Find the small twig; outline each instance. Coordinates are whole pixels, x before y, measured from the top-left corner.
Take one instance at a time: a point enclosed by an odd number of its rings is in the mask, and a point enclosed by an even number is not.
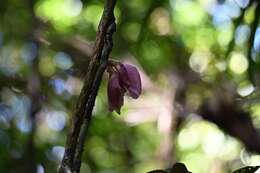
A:
[[[244,16],[246,11],[252,4],[253,0],[250,0],[247,6],[248,7],[243,8],[240,15],[237,19],[234,20],[234,27],[233,32],[232,39],[229,44],[228,47],[228,48],[225,54],[225,56],[226,60],[234,48],[235,44],[235,32],[237,28],[243,21]]]
[[[114,15],[113,11],[115,6],[116,0],[106,0],[103,14],[100,22],[98,31],[95,43],[93,55],[85,78],[83,87],[80,94],[76,107],[75,111],[72,118],[72,122],[70,130],[68,134],[65,150],[64,156],[58,173],[79,172],[84,141],[85,141],[85,135],[89,126],[96,97],[101,80],[101,79],[106,67],[107,60],[112,49],[112,35],[115,30]]]
[[[252,54],[254,42],[255,36],[259,21],[260,13],[260,2],[257,2],[256,7],[254,14],[254,20],[251,24],[250,26],[251,30],[251,31],[248,43],[249,49],[248,47],[248,52],[247,57],[249,62],[248,73],[250,81],[255,85],[254,76],[254,71],[253,67],[254,63],[252,58]]]

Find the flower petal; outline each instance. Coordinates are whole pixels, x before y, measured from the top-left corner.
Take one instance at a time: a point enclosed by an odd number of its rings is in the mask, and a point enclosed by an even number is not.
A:
[[[119,73],[120,83],[124,89],[125,87],[129,93],[131,97],[135,99],[139,97],[141,93],[142,88],[141,84],[141,80],[140,75],[136,67],[128,64],[122,64],[122,63],[120,64]]]
[[[118,73],[113,73],[110,78],[109,81],[107,90],[108,96],[109,111],[111,111],[111,112],[115,110],[120,114],[120,110],[122,105],[123,105],[124,100],[123,99],[124,93],[124,89],[120,86],[119,81],[119,77]]]

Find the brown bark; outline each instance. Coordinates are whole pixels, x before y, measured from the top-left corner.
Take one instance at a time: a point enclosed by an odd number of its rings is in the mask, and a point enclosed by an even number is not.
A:
[[[110,53],[112,49],[112,35],[115,31],[115,20],[113,11],[117,0],[106,0],[103,14],[100,22],[96,39],[93,53],[89,67],[88,66],[88,71],[85,77],[84,84],[79,97],[72,119],[70,130],[68,133],[67,140],[65,148],[65,153],[58,173],[79,172],[80,170],[81,161],[81,157],[83,150],[83,146],[88,127],[89,127],[95,100],[102,77],[106,67],[108,58]]]

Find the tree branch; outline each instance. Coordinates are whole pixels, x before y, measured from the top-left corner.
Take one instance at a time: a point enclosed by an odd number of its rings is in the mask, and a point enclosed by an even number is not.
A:
[[[221,129],[225,132],[243,142],[246,148],[251,151],[255,152],[260,153],[260,134],[258,129],[254,125],[250,116],[250,113],[242,109],[240,104],[239,106],[234,100],[234,98],[227,98],[222,89],[222,95],[215,96],[205,101],[200,108],[198,112],[199,115],[206,120],[215,124]]]
[[[106,67],[108,58],[110,53],[112,49],[112,35],[115,31],[115,20],[113,11],[117,0],[106,0],[103,14],[100,22],[96,39],[94,49],[93,55],[85,78],[83,87],[80,94],[76,107],[75,111],[72,118],[71,127],[67,137],[64,156],[59,170],[59,173],[79,172],[81,163],[81,157],[83,150],[83,146],[85,139],[85,135],[89,126],[96,97],[101,80],[101,79]]]
[[[114,18],[113,18],[109,27],[106,35],[104,48],[102,52],[101,59],[101,64],[97,72],[94,82],[92,90],[93,91],[90,96],[89,100],[88,100],[86,109],[84,117],[84,121],[81,129],[80,134],[77,145],[76,150],[74,161],[74,170],[79,173],[81,162],[81,156],[84,148],[84,144],[87,131],[90,123],[92,110],[94,106],[95,100],[97,93],[102,77],[104,70],[105,72],[108,56],[109,58],[109,54],[112,50],[113,43],[112,40],[112,35],[115,31],[115,27]]]
[[[258,128],[254,125],[250,112],[243,108],[242,104],[250,104],[253,102],[258,102],[257,98],[251,100],[245,101],[240,98],[237,94],[235,89],[228,89],[223,87],[222,85],[227,85],[226,81],[222,80],[221,82],[221,86],[211,86],[201,80],[199,76],[194,72],[190,71],[190,74],[186,73],[181,73],[176,75],[175,82],[177,81],[179,86],[177,88],[175,99],[176,106],[175,109],[178,113],[176,126],[179,128],[186,116],[192,113],[194,113],[202,118],[207,121],[213,123],[226,133],[232,136],[241,141],[248,150],[258,153],[260,153],[260,132]],[[212,91],[212,95],[204,100],[198,109],[191,106],[187,103],[187,98],[188,86],[193,86],[202,85]]]

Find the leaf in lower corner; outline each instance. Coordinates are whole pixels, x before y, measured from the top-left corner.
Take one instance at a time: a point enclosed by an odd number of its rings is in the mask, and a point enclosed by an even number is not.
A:
[[[191,172],[186,168],[185,164],[178,162],[176,163],[171,167],[173,168],[169,168],[164,170],[154,170],[146,173],[193,173]]]
[[[255,173],[260,167],[260,166],[246,166],[248,167],[241,168],[233,172],[234,173]]]

